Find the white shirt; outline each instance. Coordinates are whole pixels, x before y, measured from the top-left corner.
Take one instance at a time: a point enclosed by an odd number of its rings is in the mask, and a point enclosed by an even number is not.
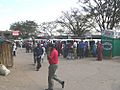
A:
[[[75,46],[76,49],[77,47],[77,42],[75,42],[74,41],[73,46]]]
[[[16,51],[16,47],[17,48],[15,44],[13,47],[13,51]]]

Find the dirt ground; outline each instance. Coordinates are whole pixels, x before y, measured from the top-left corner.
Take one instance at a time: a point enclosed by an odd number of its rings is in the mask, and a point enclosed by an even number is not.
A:
[[[120,58],[110,60],[96,61],[96,58],[87,58],[79,60],[67,60],[61,57],[59,57],[59,67],[57,71],[57,73],[58,77],[65,81],[65,87],[66,88],[62,89],[60,84],[56,82],[55,82],[54,86],[54,90],[120,90]],[[43,89],[47,88],[47,84],[48,66],[49,65],[46,58],[45,56],[45,58],[43,64],[42,62],[42,67],[39,71],[35,71],[35,66],[33,63],[33,54],[31,53],[25,53],[25,49],[22,49],[18,48],[16,57],[14,57],[14,63],[13,67],[9,68],[11,72],[8,76],[0,76],[0,90],[45,90]]]

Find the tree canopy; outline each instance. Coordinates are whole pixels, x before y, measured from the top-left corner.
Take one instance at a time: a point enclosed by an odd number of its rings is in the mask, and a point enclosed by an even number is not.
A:
[[[39,25],[40,31],[46,32],[45,33],[49,36],[55,36],[53,34],[53,30],[55,30],[57,26],[57,24],[53,21],[49,22],[44,22]]]
[[[30,21],[26,20],[25,22],[23,21],[16,22],[12,24],[11,23],[10,30],[16,31],[16,30],[20,31],[21,35],[21,36],[25,37],[26,36],[27,37],[33,35],[34,35],[37,30],[38,26],[36,22],[32,21]]]
[[[62,16],[58,19],[55,21],[58,23],[63,27],[69,28],[67,29],[71,31],[72,31],[74,35],[79,36],[81,36],[85,34],[90,31],[93,27],[94,24],[93,24],[92,20],[91,20],[89,15],[84,15],[81,13],[80,13],[79,9],[71,9],[71,11],[70,12],[66,11],[68,12],[63,12],[63,16]]]
[[[91,14],[91,15],[98,25],[100,29],[99,31],[105,30],[108,29],[112,29],[118,25],[120,21],[120,0],[79,0],[81,6],[83,7],[84,11],[90,14]]]

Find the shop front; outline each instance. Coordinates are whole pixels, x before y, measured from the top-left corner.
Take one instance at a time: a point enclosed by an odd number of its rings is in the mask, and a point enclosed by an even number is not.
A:
[[[103,57],[106,58],[111,58],[116,56],[120,56],[120,35],[119,37],[120,32],[116,32],[111,30],[106,30],[102,32],[102,38],[103,52]]]

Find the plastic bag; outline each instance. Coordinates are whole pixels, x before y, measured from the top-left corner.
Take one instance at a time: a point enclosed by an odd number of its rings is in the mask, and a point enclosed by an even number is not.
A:
[[[11,71],[4,66],[6,65],[0,64],[0,75],[2,75],[7,76],[10,72]]]

